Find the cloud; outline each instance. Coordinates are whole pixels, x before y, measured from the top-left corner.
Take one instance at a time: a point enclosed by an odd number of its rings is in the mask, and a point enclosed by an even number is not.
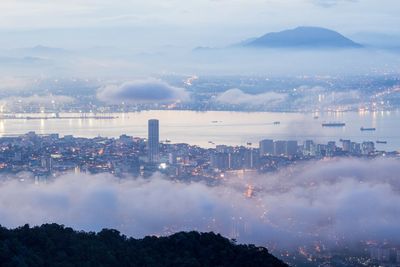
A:
[[[86,175],[79,176],[73,175],[66,175],[51,183],[44,185],[37,185],[12,181],[7,182],[0,187],[0,192],[6,194],[1,196],[0,209],[1,224],[9,226],[15,226],[25,222],[40,224],[44,222],[56,222],[74,226],[79,229],[92,230],[99,230],[104,227],[110,227],[120,229],[126,233],[135,236],[141,236],[149,234],[164,234],[180,230],[198,229],[207,230],[208,224],[213,221],[214,216],[218,216],[218,223],[223,228],[227,228],[235,211],[230,207],[228,194],[218,194],[219,188],[211,188],[201,183],[183,184],[165,180],[156,175],[149,180],[131,180],[119,181],[108,175],[98,175],[94,176]]]
[[[341,159],[337,160],[314,162],[292,166],[276,173],[261,175],[253,174],[242,177],[230,177],[215,186],[208,186],[200,182],[184,183],[167,180],[158,174],[149,179],[132,179],[120,180],[106,174],[96,175],[64,175],[51,182],[35,184],[25,173],[18,177],[0,182],[0,212],[1,224],[8,227],[15,227],[25,223],[38,224],[53,222],[65,224],[78,229],[96,231],[105,227],[118,229],[128,235],[138,237],[151,234],[162,235],[184,230],[214,231],[243,242],[248,242],[285,249],[295,249],[299,246],[321,242],[327,247],[365,240],[390,240],[400,242],[400,206],[400,183],[397,175],[400,171],[399,161],[395,159],[362,160],[358,159]],[[244,193],[250,184],[254,189],[253,198],[247,198]],[[24,177],[25,181],[20,183],[20,177]]]
[[[313,3],[319,6],[326,7],[331,7],[337,5],[341,3],[352,2],[358,2],[358,0],[312,0]]]
[[[189,99],[189,94],[185,90],[185,89],[172,86],[162,81],[150,79],[151,80],[146,80],[127,82],[119,86],[113,85],[106,86],[98,90],[97,95],[98,99],[105,102],[115,104],[124,102],[125,103],[167,103],[185,101]]]
[[[260,94],[248,94],[239,89],[230,89],[220,94],[216,97],[216,101],[226,104],[238,105],[242,105],[263,106],[272,107],[277,105],[285,100],[287,96],[286,94],[277,93],[273,92],[269,92]]]

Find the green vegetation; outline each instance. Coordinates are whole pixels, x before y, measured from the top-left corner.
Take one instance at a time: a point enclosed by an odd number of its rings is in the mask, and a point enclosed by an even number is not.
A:
[[[268,253],[267,249],[250,245],[238,245],[220,235],[212,233],[182,232],[166,237],[146,237],[142,239],[132,239],[120,234],[117,230],[105,229],[98,233],[88,232],[81,232],[56,224],[48,224],[31,228],[27,225],[11,230],[0,227],[0,263],[2,267],[14,266],[23,267],[33,266],[64,267],[115,266],[166,267],[170,266],[176,267],[183,266],[188,267],[207,266],[218,267],[227,266],[231,267],[262,266],[278,267],[287,265]]]

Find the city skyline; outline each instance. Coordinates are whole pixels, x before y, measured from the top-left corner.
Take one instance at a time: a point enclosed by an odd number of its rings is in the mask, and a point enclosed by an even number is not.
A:
[[[400,267],[400,15],[400,1],[394,0],[123,0],[1,0],[0,6],[0,266],[100,266],[249,267]]]
[[[396,236],[384,229],[386,225],[374,224],[375,217],[369,217],[361,211],[363,204],[351,200],[355,190],[368,203],[383,205],[389,197],[396,206],[396,193],[375,187],[388,183],[395,188],[400,156],[399,152],[376,151],[366,142],[362,144],[344,140],[340,146],[333,142],[318,144],[309,140],[297,145],[296,153],[290,149],[298,141],[267,140],[273,151],[262,151],[265,140],[260,140],[260,147],[216,145],[213,149],[180,143],[160,142],[160,160],[157,165],[149,161],[148,139],[122,135],[118,138],[60,136],[56,134],[40,135],[31,132],[21,136],[0,137],[0,172],[2,179],[0,193],[15,204],[32,198],[32,205],[36,205],[36,198],[54,199],[60,194],[69,201],[67,207],[60,201],[46,201],[43,208],[35,211],[20,209],[21,205],[7,207],[0,201],[0,208],[7,227],[15,227],[28,218],[34,224],[41,223],[44,218],[42,212],[49,213],[58,222],[66,222],[78,229],[88,230],[99,229],[105,226],[116,228],[132,236],[171,234],[180,228],[183,219],[201,231],[215,231],[243,242],[252,242],[273,248],[271,252],[289,263],[297,264],[310,258],[317,263],[325,262],[331,250],[339,249],[346,244],[358,243],[356,248],[347,253],[341,252],[336,256],[348,264],[377,262],[384,263],[391,262],[394,255],[400,251]],[[159,220],[159,209],[148,209],[149,201],[159,204],[158,190],[163,192],[163,199],[167,204],[164,218]],[[319,220],[325,219],[325,212],[339,219],[332,225],[320,225]],[[348,229],[346,225],[354,223],[354,219],[368,221],[372,224],[362,224],[360,230]],[[66,214],[48,210],[61,205],[68,210]],[[103,207],[82,215],[80,209],[94,207]],[[377,211],[380,217],[394,216],[384,209]],[[349,208],[354,211],[351,216],[335,211]],[[292,190],[307,192],[306,203],[303,195],[292,195]],[[319,190],[339,193],[315,195]],[[165,215],[179,212],[179,217],[173,219]],[[124,216],[108,215],[120,210]],[[130,223],[137,220],[136,214],[142,214],[140,222]],[[138,204],[132,207],[132,193]],[[338,241],[334,235],[347,234]],[[213,213],[214,209],[223,209],[222,213]],[[288,215],[289,223],[280,221]],[[314,250],[317,242],[323,249]],[[298,230],[304,232],[302,236],[297,235]],[[316,212],[309,218],[309,211]],[[113,208],[102,209],[110,204]],[[344,196],[350,200],[343,203]],[[310,207],[308,200],[314,203]],[[98,196],[94,200],[92,194]]]

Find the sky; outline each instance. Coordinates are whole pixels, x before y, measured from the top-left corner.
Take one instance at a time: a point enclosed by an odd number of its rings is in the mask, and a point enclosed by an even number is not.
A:
[[[330,28],[349,35],[364,32],[391,34],[400,34],[400,18],[397,13],[400,8],[400,2],[396,0],[245,0],[151,0],[145,1],[127,0],[3,0],[0,3],[0,33],[24,32],[41,30],[43,36],[47,34],[55,36],[50,30],[72,29],[76,31],[89,29],[101,31],[119,28],[118,34],[134,35],[143,44],[156,42],[160,45],[189,46],[197,45],[212,46],[224,45],[272,31],[277,31],[298,26],[320,26]],[[80,45],[87,46],[94,45],[81,41]],[[78,45],[67,41],[66,45]],[[88,32],[82,31],[83,36]]]
[[[312,73],[329,74],[348,72],[357,73],[377,70],[382,71],[398,69],[399,57],[393,58],[392,52],[398,53],[400,45],[400,17],[397,12],[400,8],[400,1],[394,0],[186,0],[112,0],[0,0],[0,69],[4,75],[13,76],[23,74],[29,76],[45,75],[91,77],[124,77],[134,74],[138,76],[149,77],[162,73],[199,74],[238,74],[271,73],[275,75]],[[281,53],[238,53],[215,51],[206,55],[194,52],[197,47],[225,48],[251,38],[261,36],[267,33],[298,27],[299,26],[318,26],[335,30],[357,42],[373,48],[384,49],[385,53],[367,50],[349,55],[348,53],[305,54],[301,52],[290,54],[286,51],[284,59]],[[65,49],[65,51],[40,51],[37,46]]]

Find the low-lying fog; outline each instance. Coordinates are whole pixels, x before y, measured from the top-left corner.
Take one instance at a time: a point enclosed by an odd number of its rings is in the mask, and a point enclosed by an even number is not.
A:
[[[398,160],[392,159],[360,160],[362,159],[343,159],[322,161],[296,165],[275,173],[261,175],[253,174],[246,174],[241,177],[228,177],[218,185],[211,187],[199,182],[187,183],[171,181],[159,174],[149,179],[125,179],[121,180],[106,174],[95,175],[81,174],[73,174],[65,175],[47,183],[37,182],[28,174],[21,174],[8,180],[3,176],[0,185],[0,216],[2,225],[8,227],[16,227],[27,223],[36,225],[48,222],[56,222],[84,230],[97,231],[103,228],[115,228],[130,236],[141,237],[148,235],[162,235],[184,230],[214,231],[242,242],[249,242],[261,245],[275,245],[279,248],[289,249],[293,246],[304,245],[321,240],[325,245],[350,243],[365,240],[383,240],[400,241],[400,182],[399,177],[400,165]]]

